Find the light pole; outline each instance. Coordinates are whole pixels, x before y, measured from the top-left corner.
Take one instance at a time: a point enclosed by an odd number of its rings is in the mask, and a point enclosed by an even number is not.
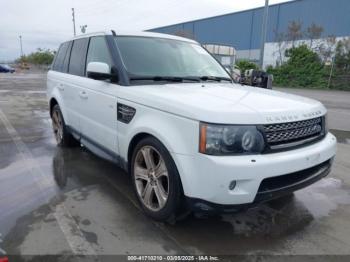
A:
[[[73,24],[74,36],[76,36],[76,32],[75,17],[75,12],[74,8],[70,8],[72,9],[72,20]]]
[[[265,0],[265,5],[262,24],[261,38],[260,55],[259,64],[261,68],[262,70],[263,68],[263,63],[265,46],[267,30],[268,15],[269,1],[270,0]]]
[[[23,51],[22,41],[22,37],[20,34],[19,38],[20,42],[20,54],[21,58],[23,58],[23,54],[24,56]]]

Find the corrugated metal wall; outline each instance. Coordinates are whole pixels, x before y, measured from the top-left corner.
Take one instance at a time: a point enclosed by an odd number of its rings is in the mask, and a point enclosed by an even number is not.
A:
[[[238,50],[258,49],[260,44],[261,26],[262,20],[263,8],[259,8],[250,10],[209,18],[178,24],[159,28],[151,29],[150,31],[172,34],[180,31],[192,34],[196,40],[202,43],[211,43],[224,44],[233,46]],[[269,14],[267,42],[275,42],[275,32],[287,32],[287,27],[289,22],[294,20],[302,22],[304,31],[312,23],[323,26],[324,30],[324,36],[334,35],[335,36],[350,36],[350,0],[298,0],[270,6]]]

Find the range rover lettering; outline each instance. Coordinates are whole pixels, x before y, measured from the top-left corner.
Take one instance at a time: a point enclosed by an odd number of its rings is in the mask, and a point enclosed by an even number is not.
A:
[[[59,146],[83,145],[94,153],[119,165],[131,176],[137,198],[145,213],[156,220],[168,220],[175,217],[185,210],[193,210],[199,212],[232,212],[292,193],[317,181],[329,173],[336,150],[336,139],[327,129],[326,109],[320,102],[298,96],[236,84],[224,68],[197,42],[185,38],[149,32],[133,33],[116,33],[112,31],[79,36],[61,44],[47,78],[47,92],[54,133]]]

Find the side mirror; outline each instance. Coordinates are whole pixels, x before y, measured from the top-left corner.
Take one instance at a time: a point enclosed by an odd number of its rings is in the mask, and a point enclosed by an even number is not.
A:
[[[90,78],[97,80],[103,80],[112,79],[111,69],[109,65],[105,63],[99,62],[89,62],[87,66],[87,77]]]

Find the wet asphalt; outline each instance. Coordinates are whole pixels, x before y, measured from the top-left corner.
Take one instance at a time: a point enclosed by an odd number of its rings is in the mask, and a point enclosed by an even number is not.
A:
[[[350,93],[334,91],[283,89],[284,91],[316,98],[324,102],[329,110],[330,129],[338,137],[338,152],[332,172],[329,176],[309,187],[297,192],[292,196],[270,202],[247,211],[236,214],[203,218],[192,215],[174,225],[155,222],[144,215],[138,206],[127,174],[116,166],[95,156],[83,148],[63,149],[56,146],[52,132],[45,92],[45,74],[27,73],[25,74],[0,74],[0,255],[88,255],[95,258],[101,255],[133,255],[137,254],[158,255],[188,254],[203,255],[249,255],[248,260],[255,261],[257,255],[350,255]]]

